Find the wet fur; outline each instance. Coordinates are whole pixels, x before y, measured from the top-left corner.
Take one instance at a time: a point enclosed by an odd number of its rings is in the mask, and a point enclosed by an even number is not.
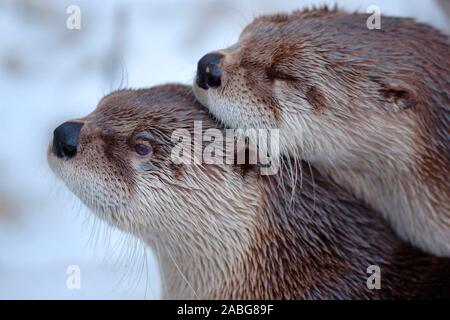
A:
[[[443,256],[450,256],[450,105],[450,39],[431,27],[405,18],[382,17],[382,30],[368,30],[366,26],[367,14],[352,14],[323,8],[284,14],[263,16],[256,19],[245,28],[236,44],[219,52],[225,56],[220,65],[222,72],[222,86],[216,89],[204,90],[194,85],[194,92],[201,103],[208,107],[212,114],[225,125],[234,128],[280,128],[281,154],[309,161],[323,174],[331,176],[335,181],[384,216],[403,239],[428,252]]]
[[[75,158],[65,161],[48,154],[50,166],[75,194],[100,217],[116,227],[127,231],[144,241],[155,250],[160,265],[164,298],[247,299],[351,299],[436,298],[450,297],[449,260],[436,258],[422,253],[399,240],[381,218],[336,185],[326,180],[302,163],[302,182],[292,199],[287,171],[275,176],[260,176],[257,165],[174,165],[169,158],[174,144],[169,137],[175,128],[185,128],[192,133],[194,120],[203,120],[203,129],[220,128],[208,115],[207,111],[195,101],[190,88],[178,85],[167,85],[148,89],[118,91],[105,97],[93,113],[84,118],[76,120],[84,123],[79,139],[79,150]],[[134,135],[143,131],[152,133],[154,152],[148,159],[137,158],[130,152]],[[381,290],[370,290],[365,286],[368,275],[365,270],[372,264],[381,266]]]

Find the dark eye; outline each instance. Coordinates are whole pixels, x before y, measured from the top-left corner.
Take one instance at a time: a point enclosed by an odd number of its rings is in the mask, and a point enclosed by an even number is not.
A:
[[[296,79],[295,77],[288,74],[280,68],[275,65],[271,65],[270,67],[266,69],[266,74],[269,80],[274,80],[295,81]]]
[[[152,151],[150,146],[140,143],[134,145],[134,151],[140,156],[144,156],[149,155]]]

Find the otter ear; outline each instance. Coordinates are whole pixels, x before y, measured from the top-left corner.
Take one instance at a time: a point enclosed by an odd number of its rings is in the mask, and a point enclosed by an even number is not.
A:
[[[406,109],[412,108],[417,104],[418,98],[414,89],[409,85],[402,80],[394,79],[384,79],[381,85],[380,93],[389,104],[393,106],[396,111],[400,111]]]

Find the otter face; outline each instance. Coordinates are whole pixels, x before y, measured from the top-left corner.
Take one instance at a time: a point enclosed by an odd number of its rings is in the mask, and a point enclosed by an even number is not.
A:
[[[431,28],[406,20],[383,17],[383,32],[368,30],[366,26],[367,16],[323,10],[307,12],[296,12],[290,15],[265,16],[258,18],[244,29],[237,43],[231,47],[208,54],[199,61],[194,92],[199,101],[209,109],[211,113],[226,125],[235,128],[280,128],[281,151],[311,161],[324,162],[362,170],[375,164],[386,167],[390,164],[396,167],[409,165],[415,155],[425,148],[424,126],[432,127],[420,119],[430,121],[431,117],[420,113],[432,114],[433,110],[425,110],[424,105],[430,105],[430,100],[436,99],[438,104],[445,99],[445,73],[438,74],[435,60],[441,54],[443,67],[448,66],[448,47],[441,36]],[[430,48],[423,35],[433,33],[435,40],[434,50]]]
[[[226,224],[233,220],[232,214],[239,216],[240,211],[248,217],[248,211],[252,211],[251,207],[256,206],[257,198],[251,191],[248,196],[254,198],[245,200],[249,207],[241,206],[244,182],[240,175],[230,166],[208,166],[207,174],[200,165],[180,165],[173,162],[171,153],[176,141],[172,141],[172,132],[177,129],[185,129],[192,133],[195,120],[201,120],[204,128],[213,127],[215,123],[208,116],[206,111],[196,104],[188,88],[174,85],[140,90],[124,90],[115,92],[103,98],[94,112],[83,118],[64,123],[54,131],[54,138],[48,150],[48,162],[53,170],[80,199],[99,216],[115,226],[138,235],[161,236],[183,237],[183,233],[191,237],[198,236],[200,226],[215,228],[222,222]],[[215,198],[210,192],[228,184],[227,192]],[[218,221],[209,226],[203,222],[211,217],[213,211]],[[240,206],[234,211],[233,204]]]

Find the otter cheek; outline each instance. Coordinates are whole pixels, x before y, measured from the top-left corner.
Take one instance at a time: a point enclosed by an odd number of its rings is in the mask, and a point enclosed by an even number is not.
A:
[[[204,106],[209,108],[210,107],[209,102],[209,90],[204,90],[199,87],[195,84],[194,83],[193,90],[194,94],[198,101]]]
[[[148,162],[142,162],[138,164],[138,166],[139,170],[145,172],[155,172],[157,169],[152,163]]]

